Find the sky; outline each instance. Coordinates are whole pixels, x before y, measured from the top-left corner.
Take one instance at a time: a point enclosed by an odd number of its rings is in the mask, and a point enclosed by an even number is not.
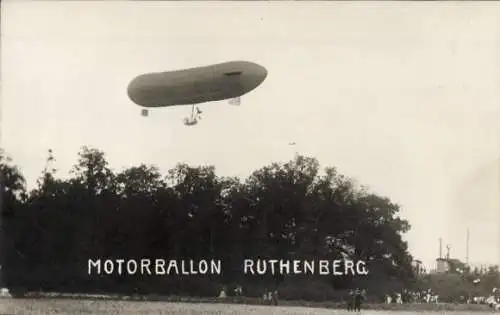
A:
[[[323,166],[336,166],[340,172],[401,205],[401,215],[411,223],[413,229],[405,236],[413,255],[430,267],[439,253],[439,238],[451,246],[451,256],[465,260],[466,230],[470,230],[470,263],[500,263],[500,127],[500,3],[442,2],[433,3],[345,2],[128,2],[113,1],[30,2],[7,1],[2,6],[2,26],[1,145],[19,166],[32,188],[44,165],[49,147],[54,151],[59,175],[64,177],[75,162],[81,145],[88,145],[104,151],[111,166],[116,170],[143,163],[156,165],[165,171],[180,162],[215,165],[220,175],[246,177],[253,171],[271,162],[290,160],[296,152],[316,157]],[[140,107],[131,102],[126,93],[127,84],[138,74],[207,65],[231,60],[245,60],[259,63],[268,70],[268,76],[261,86],[243,97],[241,107],[229,106],[226,101],[203,104],[204,118],[196,127],[186,127],[181,121],[191,110],[184,106],[152,110],[147,118],[140,116]]]

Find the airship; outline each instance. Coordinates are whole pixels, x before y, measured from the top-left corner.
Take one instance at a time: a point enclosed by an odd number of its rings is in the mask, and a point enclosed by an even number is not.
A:
[[[134,78],[128,86],[127,92],[130,99],[136,104],[142,107],[141,115],[147,117],[149,113],[149,109],[154,108],[184,105],[192,105],[191,115],[184,119],[184,124],[190,126],[195,125],[201,117],[201,111],[198,107],[199,104],[224,100],[229,100],[229,104],[239,105],[242,96],[257,88],[266,78],[268,73],[264,67],[256,63],[245,61],[231,61],[228,62],[173,71],[150,73],[140,75]]]

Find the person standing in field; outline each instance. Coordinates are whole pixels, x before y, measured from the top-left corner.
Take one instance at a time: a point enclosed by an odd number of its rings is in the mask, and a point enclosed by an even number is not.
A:
[[[224,288],[223,286],[219,294],[218,298],[224,299],[227,298],[226,289],[225,285]]]
[[[262,298],[263,304],[267,304],[269,294],[267,288],[264,291],[263,296],[262,294]]]
[[[354,308],[354,293],[351,289],[348,293],[347,304],[347,311],[349,312],[353,310]]]
[[[363,293],[357,288],[354,293],[354,311],[359,312],[361,311],[361,306],[362,302],[364,299]]]
[[[271,297],[272,301],[275,306],[279,305],[278,304],[278,292],[279,291],[275,290],[273,292],[272,290]]]

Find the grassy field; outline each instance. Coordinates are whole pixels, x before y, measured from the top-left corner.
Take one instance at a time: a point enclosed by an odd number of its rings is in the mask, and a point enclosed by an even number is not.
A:
[[[128,301],[77,299],[46,298],[38,299],[6,299],[0,299],[0,314],[25,314],[42,315],[55,314],[98,314],[102,315],[113,314],[124,314],[189,315],[207,314],[228,315],[240,314],[245,315],[254,314],[303,315],[316,314],[320,315],[327,314],[352,314],[340,309],[316,308],[296,306],[273,306],[213,303],[190,303],[168,302]],[[448,307],[438,310],[411,309],[409,305],[406,310],[396,309],[366,309],[361,312],[365,314],[416,314],[447,314],[451,313],[470,314],[479,314],[492,309],[480,308],[476,310],[468,310],[457,308],[453,310]]]

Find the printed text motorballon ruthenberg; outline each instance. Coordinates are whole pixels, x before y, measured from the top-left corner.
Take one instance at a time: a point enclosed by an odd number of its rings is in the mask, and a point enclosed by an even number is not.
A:
[[[177,260],[155,259],[88,259],[88,275],[193,275],[220,275],[222,272],[222,260]],[[365,261],[359,260],[291,260],[269,259],[245,259],[242,263],[242,273],[246,275],[264,275],[268,274],[275,275],[332,275],[336,276],[349,275],[367,275],[368,271]]]

